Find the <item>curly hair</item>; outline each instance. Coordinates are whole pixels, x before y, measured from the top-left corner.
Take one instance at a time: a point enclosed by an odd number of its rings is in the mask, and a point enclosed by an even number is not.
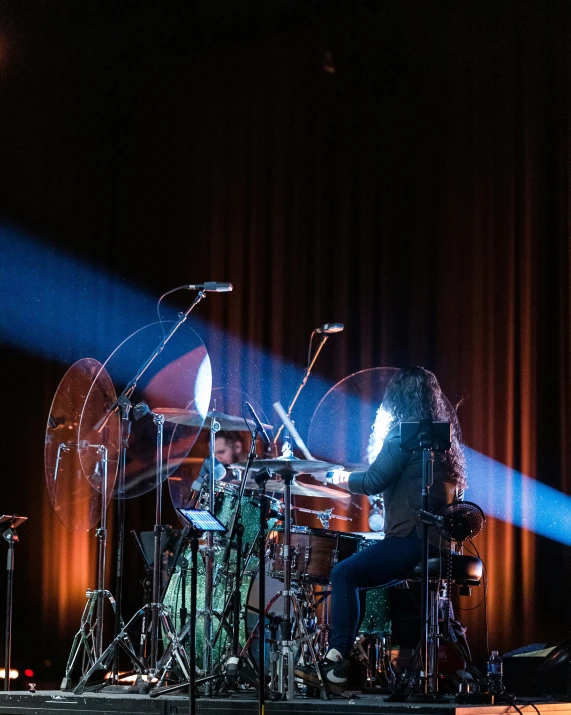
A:
[[[465,466],[465,458],[460,443],[460,429],[456,411],[444,397],[436,376],[430,371],[422,367],[407,367],[399,370],[394,374],[387,386],[381,407],[391,415],[389,429],[403,422],[427,420],[438,421],[450,421],[452,437],[450,450],[442,455],[442,462],[445,469],[446,479],[461,488],[466,487]]]

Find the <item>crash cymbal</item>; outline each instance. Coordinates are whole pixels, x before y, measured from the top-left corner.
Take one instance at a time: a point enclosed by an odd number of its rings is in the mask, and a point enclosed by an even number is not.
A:
[[[322,498],[334,499],[334,500],[350,498],[350,493],[334,487],[305,484],[294,480],[291,485],[291,494],[295,495]],[[285,482],[276,478],[275,480],[267,480],[265,488],[267,493],[285,493]],[[252,479],[247,479],[245,488],[253,491],[258,489],[258,484]],[[240,485],[240,481],[232,481],[231,484]]]
[[[307,474],[311,475],[318,474],[323,474],[329,471],[343,469],[341,465],[326,462],[318,460],[314,460],[298,459],[294,457],[287,458],[265,459],[258,459],[254,460],[251,466],[251,471],[257,472],[265,468],[272,472],[279,474],[286,471],[295,474]],[[231,465],[232,468],[241,469],[246,469],[247,462],[236,463]]]
[[[190,426],[203,427],[210,430],[213,419],[220,423],[220,430],[227,431],[252,431],[256,426],[252,420],[246,420],[242,417],[227,415],[217,411],[208,412],[204,420],[200,414],[194,410],[171,408],[157,408],[152,411],[164,415],[165,421]],[[263,424],[264,429],[269,430],[273,429],[271,425]]]

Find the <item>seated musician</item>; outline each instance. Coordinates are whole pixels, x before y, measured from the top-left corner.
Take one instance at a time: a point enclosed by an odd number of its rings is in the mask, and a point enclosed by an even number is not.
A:
[[[248,456],[244,449],[244,445],[239,432],[225,431],[220,431],[216,433],[215,442],[215,456],[218,461],[227,467],[232,464],[246,461]]]
[[[407,572],[421,560],[421,543],[422,525],[418,518],[422,505],[422,452],[409,453],[400,449],[400,423],[404,421],[450,421],[452,425],[452,446],[448,452],[434,454],[434,480],[429,493],[429,509],[436,512],[452,502],[465,486],[465,461],[458,439],[458,424],[455,413],[451,414],[434,373],[419,367],[399,369],[389,383],[374,425],[374,431],[385,430],[386,434],[380,451],[368,469],[362,472],[337,471],[332,477],[332,482],[347,489],[352,493],[370,495],[382,493],[385,507],[385,538],[337,564],[331,572],[331,630],[328,651],[323,663],[323,670],[330,692],[343,692],[350,668],[349,658],[364,612],[366,589],[394,584],[402,580]],[[295,674],[308,684],[320,686],[314,669],[298,669]],[[434,527],[429,527],[429,546],[436,552],[440,544],[439,534]]]

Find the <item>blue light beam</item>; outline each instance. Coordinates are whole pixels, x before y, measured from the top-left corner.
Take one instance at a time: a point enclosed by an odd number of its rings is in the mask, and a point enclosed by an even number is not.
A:
[[[486,515],[531,531],[535,533],[566,545],[571,545],[571,497],[561,492],[469,448],[465,448],[469,489],[466,496],[468,500],[473,501],[481,507]]]

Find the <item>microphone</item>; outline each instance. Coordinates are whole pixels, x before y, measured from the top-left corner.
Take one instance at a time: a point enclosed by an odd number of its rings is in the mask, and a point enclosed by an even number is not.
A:
[[[344,330],[344,324],[340,323],[327,323],[313,331],[318,334],[325,334],[327,335],[340,332]]]
[[[270,443],[270,439],[267,433],[257,415],[252,406],[249,402],[245,401],[243,404],[243,406],[247,407],[254,422],[255,422],[256,428],[262,439],[264,443],[268,444]]]
[[[223,282],[216,282],[212,281],[210,282],[206,282],[202,284],[191,284],[184,286],[185,289],[190,290],[199,290],[209,292],[230,292],[234,289],[231,283]]]

